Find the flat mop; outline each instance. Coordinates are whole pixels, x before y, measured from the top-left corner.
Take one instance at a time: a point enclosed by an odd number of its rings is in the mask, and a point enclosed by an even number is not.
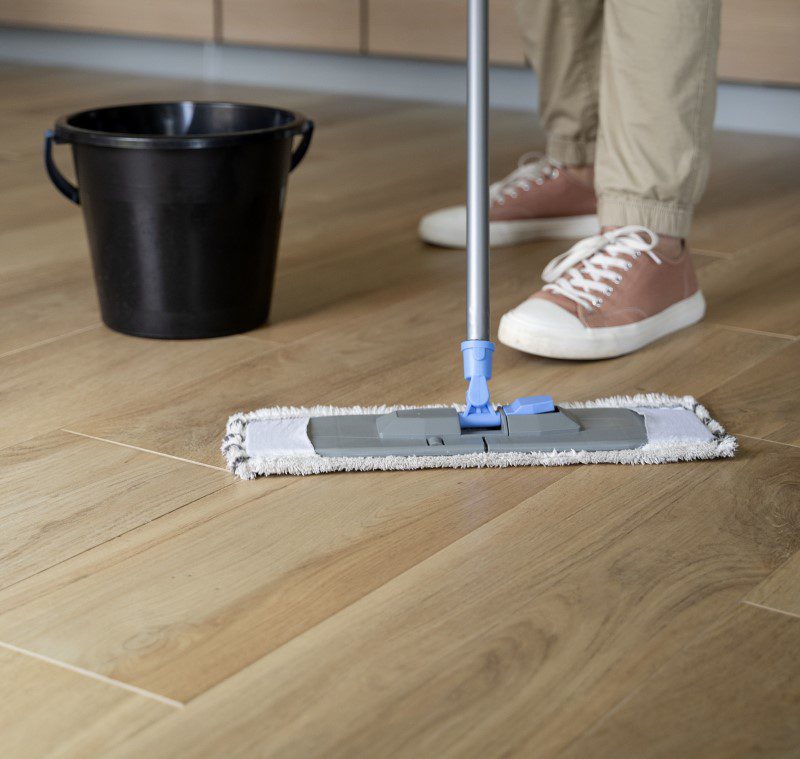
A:
[[[588,402],[555,404],[549,395],[523,396],[506,405],[493,405],[489,391],[494,347],[489,327],[488,164],[488,111],[487,0],[470,0],[468,27],[468,123],[467,338],[461,345],[465,379],[468,383],[465,405],[421,407],[393,406],[371,407],[275,407],[231,416],[221,448],[231,471],[243,479],[272,474],[304,475],[340,471],[395,470],[576,464],[581,463],[661,463],[733,456],[737,444],[694,398],[653,394],[611,397]]]

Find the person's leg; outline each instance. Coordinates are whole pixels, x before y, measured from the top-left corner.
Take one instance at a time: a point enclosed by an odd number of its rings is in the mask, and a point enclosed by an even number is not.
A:
[[[575,359],[604,358],[630,352],[701,320],[706,308],[685,243],[694,207],[706,183],[715,98],[715,71],[719,32],[720,0],[671,0],[659,3],[642,0],[606,0],[600,93],[600,122],[596,158],[595,184],[599,197],[598,214],[605,234],[582,241],[549,264],[542,276],[549,283],[532,297],[502,317],[498,339],[511,347],[539,355]]]
[[[537,74],[539,90],[539,118],[547,136],[547,157],[569,166],[591,166],[594,162],[598,123],[598,100],[603,14],[603,0],[516,0],[516,7],[527,58]]]
[[[716,90],[716,63],[719,38],[720,0],[670,0],[666,2],[648,2],[644,0],[606,0],[600,88],[600,127],[598,139],[595,184],[599,199],[598,215],[604,228],[640,224],[660,234],[681,238],[687,237],[694,207],[705,187],[709,166],[709,147],[713,124]]]
[[[576,238],[595,233],[599,229],[593,180],[593,166],[598,114],[599,67],[602,33],[602,0],[517,0],[517,10],[528,57],[539,76],[540,118],[547,135],[547,155],[527,153],[521,158],[517,169],[491,187],[489,225],[490,245],[497,247],[545,238]],[[450,247],[464,247],[466,243],[466,209],[463,205],[446,208],[427,214],[420,222],[419,233],[425,242]]]

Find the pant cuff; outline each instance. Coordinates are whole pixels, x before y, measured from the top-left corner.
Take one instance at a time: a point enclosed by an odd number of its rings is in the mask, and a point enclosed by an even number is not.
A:
[[[595,159],[595,142],[569,138],[552,134],[547,136],[547,156],[552,159],[565,165],[582,166],[593,164]]]
[[[659,234],[684,238],[688,236],[693,213],[693,207],[669,202],[665,202],[619,193],[600,193],[598,200],[598,216],[601,227],[636,225],[644,226]]]

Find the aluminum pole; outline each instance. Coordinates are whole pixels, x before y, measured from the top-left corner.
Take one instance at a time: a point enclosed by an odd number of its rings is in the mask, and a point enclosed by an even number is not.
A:
[[[468,15],[468,93],[467,210],[467,340],[490,340],[489,315],[489,242],[488,219],[489,198],[488,171],[488,105],[488,27],[487,0],[469,0]]]

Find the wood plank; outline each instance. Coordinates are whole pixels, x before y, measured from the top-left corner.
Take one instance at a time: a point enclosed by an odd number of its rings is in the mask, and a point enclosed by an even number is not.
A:
[[[113,541],[40,574],[0,597],[0,639],[178,700],[191,699],[456,540],[571,472],[565,467],[531,472],[520,470],[418,472],[408,479],[392,473],[348,474],[302,479],[270,479],[223,490],[125,536],[124,541]]]
[[[706,191],[697,207],[689,241],[695,248],[731,253],[759,243],[775,234],[778,230],[800,224],[800,183],[796,180],[800,161],[800,139],[770,135],[758,135],[728,132],[716,132],[712,139],[711,170]]]
[[[173,713],[173,707],[12,651],[0,647],[0,679],[4,683],[3,696],[0,700],[0,731],[4,756],[10,757],[83,757],[104,755],[115,745],[130,737],[148,725]]]
[[[800,342],[795,341],[786,345],[782,350],[752,365],[746,370],[727,380],[712,391],[705,399],[715,414],[728,421],[728,425],[732,432],[800,446],[800,409],[798,405],[798,377],[800,373]]]
[[[800,5],[794,0],[724,0],[722,7],[721,37],[718,64],[718,74],[721,79],[740,81],[777,83],[793,85],[800,85],[800,56],[797,49],[797,36],[800,31]]]
[[[118,103],[142,88],[149,87],[151,91],[157,91],[164,82],[177,81],[116,72],[87,71],[62,67],[57,68],[5,63],[0,68],[0,74],[8,72],[0,81],[4,99],[4,112],[19,117],[36,114],[53,119],[62,113],[81,110],[87,107],[87,96],[92,98],[91,105]],[[42,131],[47,125],[40,122],[36,125],[35,142],[29,132],[28,143],[38,147]],[[112,100],[115,93],[117,100]]]
[[[624,756],[646,757],[671,757],[796,756],[800,740],[800,661],[795,654],[800,648],[800,621],[749,607],[740,606],[724,616],[704,634],[687,646],[640,689],[634,693],[595,728],[570,747],[562,756],[573,758],[591,756],[599,759]]]
[[[768,607],[800,618],[800,549],[746,596],[746,601]],[[791,514],[778,514],[787,532],[791,531],[791,535],[800,540],[800,529],[797,523],[789,521]]]
[[[368,0],[368,51],[373,54],[464,61],[466,53],[466,39],[467,27],[466,0],[410,0],[400,3],[389,0]],[[522,65],[524,61],[523,47],[513,0],[491,0],[489,7],[489,37],[490,57],[493,63]]]
[[[229,414],[270,405],[314,405],[335,402],[339,405],[452,402],[463,398],[464,384],[453,355],[453,337],[463,330],[463,286],[452,278],[434,288],[429,286],[398,296],[384,290],[384,297],[366,321],[361,313],[345,318],[273,352],[256,356],[225,370],[163,389],[160,393],[87,416],[75,424],[74,430],[206,463],[219,465],[218,441]],[[783,339],[737,332],[703,323],[630,356],[599,363],[570,363],[533,357],[499,346],[495,356],[494,398],[505,401],[538,391],[555,393],[559,400],[583,400],[621,393],[656,392],[703,395],[725,380],[786,347]],[[495,277],[495,318],[529,294],[524,279]],[[191,418],[194,434],[185,435],[185,420]],[[435,318],[430,318],[430,303],[437,303]],[[346,334],[346,347],[340,340]]]
[[[194,700],[185,711],[126,745],[120,755],[189,756],[201,750],[212,755],[245,756],[254,744],[273,755],[292,754],[312,757],[391,756],[554,756],[703,631],[769,571],[781,537],[768,522],[769,504],[780,498],[797,508],[800,450],[753,441],[735,460],[651,467],[582,467],[416,566]],[[793,656],[791,646],[780,642],[782,656]]]
[[[795,254],[800,233],[800,219],[797,224],[788,226],[759,242],[744,248],[731,259],[724,259],[702,269],[698,276],[708,304],[707,319],[717,323],[794,336],[800,335],[800,261]]]
[[[41,27],[134,35],[181,38],[196,40],[212,40],[214,35],[214,16],[212,0],[140,0],[134,5],[123,0],[28,0],[21,2],[14,0],[0,0],[0,23],[11,25]]]
[[[0,234],[0,303],[4,316],[0,323],[0,355],[46,340],[99,324],[100,316],[81,218],[76,217],[59,222],[28,227]]]
[[[21,580],[231,484],[231,478],[223,472],[57,431],[0,451],[0,466],[3,472],[2,500],[0,504],[3,526],[0,542],[0,589]]]
[[[327,0],[323,3],[312,0],[222,0],[222,40],[227,42],[354,52],[362,50],[360,7],[360,0]]]
[[[42,178],[41,170],[37,162],[34,169],[28,162],[9,162],[4,165],[4,176],[10,184],[10,189],[3,190],[0,208],[0,227],[5,233],[35,226],[45,220],[50,223],[77,219],[74,205],[68,201]]]
[[[454,339],[463,329],[463,252],[429,249],[415,237],[422,213],[464,200],[462,109],[83,72],[3,66],[0,169],[9,188],[0,194],[0,310],[0,338],[23,349],[0,360],[0,451],[14,455],[14,497],[0,496],[0,508],[23,519],[17,500],[30,498],[53,519],[39,533],[21,580],[0,594],[0,638],[191,702],[129,747],[136,755],[252,755],[254,749],[307,756],[486,754],[557,755],[647,683],[693,640],[761,583],[766,599],[792,614],[795,591],[779,568],[797,548],[798,447],[747,439],[736,460],[671,466],[373,474],[239,482],[159,516],[161,505],[198,488],[182,467],[228,481],[224,473],[171,461],[151,483],[143,464],[151,455],[77,437],[75,446],[97,446],[111,457],[74,456],[42,437],[65,426],[220,467],[219,441],[228,412],[275,403],[436,402],[464,397]],[[138,341],[97,328],[33,348],[24,346],[88,312],[92,295],[80,213],[42,180],[38,133],[55,115],[113,99],[228,98],[277,104],[309,113],[321,126],[310,155],[290,182],[272,324],[247,336],[193,343]],[[561,400],[646,390],[697,394],[732,431],[790,442],[798,439],[796,341],[746,331],[794,328],[792,235],[799,229],[798,139],[715,134],[712,176],[691,236],[710,303],[709,320],[630,357],[587,364],[539,360],[498,346],[493,394],[500,401],[527,392],[555,392]],[[492,257],[494,320],[537,287],[539,271],[568,244],[550,241],[504,249]],[[530,113],[493,113],[492,176],[510,171],[519,153],[544,144]],[[90,721],[74,716],[76,756],[111,754],[102,726],[115,709],[93,700]],[[60,703],[42,697],[44,708],[77,715],[57,684]],[[44,717],[35,709],[21,720],[29,733]],[[777,635],[776,659],[794,643]],[[722,698],[722,716],[739,714]]]
[[[0,358],[0,392],[4,406],[4,423],[0,428],[0,448],[29,439],[58,427],[73,425],[88,416],[136,398],[156,398],[169,387],[217,371],[222,367],[260,354],[271,349],[269,344],[243,338],[220,340],[170,341],[147,340],[118,334],[104,327],[99,327]],[[182,434],[190,440],[197,430],[191,417],[181,422]]]

